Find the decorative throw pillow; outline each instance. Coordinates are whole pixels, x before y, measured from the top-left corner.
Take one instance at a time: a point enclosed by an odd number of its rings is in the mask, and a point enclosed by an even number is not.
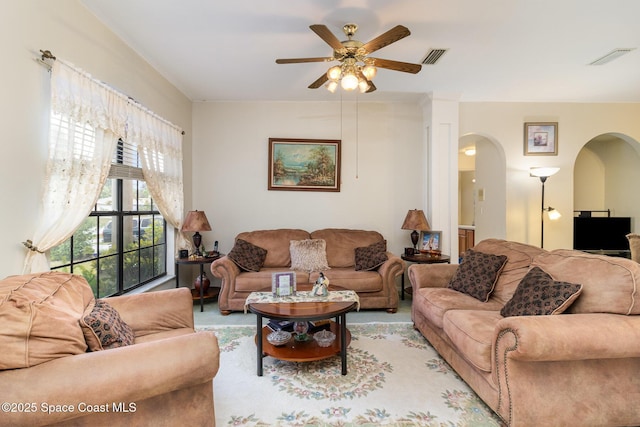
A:
[[[465,253],[461,263],[449,283],[448,287],[455,290],[469,295],[483,302],[487,302],[494,289],[500,273],[507,261],[507,256],[482,253],[469,249]]]
[[[372,244],[368,246],[355,248],[355,271],[368,270],[372,270],[376,269],[389,259],[386,253],[386,239]]]
[[[540,315],[546,315],[559,314],[565,311],[578,297],[582,291],[582,285],[555,281],[548,274],[538,267],[533,267],[524,277],[518,285],[512,297],[501,310],[500,314],[504,317],[515,316]]]
[[[234,246],[227,256],[242,269],[246,271],[251,271],[255,272],[259,271],[262,267],[266,258],[267,250],[252,244],[242,239],[237,239]]]
[[[89,304],[80,322],[86,341],[90,351],[97,351],[126,346],[133,344],[135,337],[133,330],[123,321],[117,311],[103,299],[97,299],[94,304]]]
[[[290,241],[291,269],[295,271],[316,272],[331,269],[328,265],[326,254],[326,241],[323,239],[306,239],[304,240],[294,240]]]

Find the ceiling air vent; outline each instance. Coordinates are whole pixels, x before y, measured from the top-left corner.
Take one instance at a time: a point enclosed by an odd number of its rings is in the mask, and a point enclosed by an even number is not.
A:
[[[449,50],[447,49],[431,49],[427,54],[423,61],[422,59],[422,64],[427,65],[435,65],[438,60]]]
[[[612,61],[623,55],[635,50],[635,48],[617,48],[588,64],[589,65],[602,65]]]

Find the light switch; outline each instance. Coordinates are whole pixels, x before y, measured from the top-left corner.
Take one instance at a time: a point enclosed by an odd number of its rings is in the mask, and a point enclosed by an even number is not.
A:
[[[484,188],[479,188],[478,191],[477,195],[478,197],[478,201],[484,201],[485,199],[485,195]]]

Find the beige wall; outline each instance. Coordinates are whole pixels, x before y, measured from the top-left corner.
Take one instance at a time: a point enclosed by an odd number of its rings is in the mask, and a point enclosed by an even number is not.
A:
[[[640,104],[581,104],[559,103],[460,103],[460,134],[477,133],[487,136],[498,143],[504,151],[506,163],[506,197],[507,205],[506,238],[538,245],[540,241],[540,199],[541,185],[539,179],[530,177],[528,171],[531,166],[556,166],[562,169],[546,181],[545,202],[560,211],[563,215],[559,221],[545,221],[545,249],[572,247],[573,187],[574,165],[581,148],[596,136],[613,132],[625,135],[636,144],[640,139]],[[536,121],[558,122],[559,151],[557,156],[523,156],[523,123]],[[624,181],[618,187],[627,191],[634,191],[633,183]]]
[[[486,195],[506,194],[506,219],[495,220],[496,231],[505,228],[504,238],[539,244],[540,182],[527,174],[530,166],[560,166],[561,171],[547,182],[547,203],[563,212],[562,220],[545,226],[545,248],[572,246],[573,168],[582,146],[598,135],[614,132],[627,136],[635,145],[640,139],[640,104],[492,103],[461,103],[454,108],[459,123],[447,116],[455,142],[442,156],[429,159],[428,126],[430,113],[413,104],[359,103],[357,124],[355,103],[347,98],[340,121],[340,103],[192,103],[75,0],[22,0],[3,3],[0,43],[2,54],[0,118],[3,131],[0,190],[5,206],[1,213],[0,276],[21,273],[25,250],[20,242],[31,236],[40,211],[40,195],[47,150],[48,73],[34,61],[40,49],[47,49],[91,73],[186,130],[184,139],[185,207],[206,210],[214,229],[203,237],[208,246],[218,239],[224,252],[229,250],[237,233],[249,229],[291,226],[312,229],[334,226],[378,229],[387,237],[390,249],[397,252],[409,242],[408,232],[398,229],[408,209],[423,207],[439,230],[454,230],[458,221],[456,189],[457,171],[454,157],[457,150],[457,135],[480,134],[496,145],[505,167],[504,180],[491,176],[491,180],[506,185],[506,189],[485,188]],[[336,193],[267,191],[267,142],[269,137],[332,138],[343,139],[342,192]],[[529,121],[559,121],[559,156],[523,156],[523,123]],[[618,192],[633,191],[632,184],[621,178]],[[443,138],[431,138],[438,149]]]
[[[185,186],[190,189],[191,129],[191,102],[147,63],[106,28],[75,0],[22,0],[2,2],[0,33],[0,49],[3,65],[0,69],[0,126],[3,130],[1,142],[3,154],[0,158],[0,193],[4,204],[0,218],[0,277],[21,273],[25,252],[21,242],[31,237],[40,211],[41,184],[44,174],[47,151],[47,133],[49,93],[49,73],[34,60],[39,54],[39,49],[49,49],[55,55],[72,63],[135,99],[142,104],[185,130]],[[191,203],[187,193],[187,206]]]
[[[358,103],[356,129],[356,104],[347,100],[341,108],[340,103],[258,102],[226,103],[195,103],[193,111],[194,144],[193,175],[193,207],[205,210],[214,230],[203,234],[207,247],[219,239],[221,252],[229,252],[239,231],[293,227],[310,231],[327,227],[372,229],[381,232],[387,240],[389,249],[397,253],[410,244],[409,232],[399,229],[408,210],[423,207],[424,184],[421,178],[421,166],[425,159],[422,150],[421,108],[413,104]],[[341,192],[267,191],[269,137],[288,138],[342,139]]]

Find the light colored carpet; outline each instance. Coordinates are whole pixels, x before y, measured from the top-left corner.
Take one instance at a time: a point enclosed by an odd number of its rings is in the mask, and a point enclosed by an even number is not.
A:
[[[220,369],[214,381],[216,424],[220,426],[410,426],[500,426],[500,421],[496,416],[437,354],[425,339],[408,322],[388,323],[348,324],[353,338],[348,350],[348,374],[342,377],[339,356],[315,362],[301,363],[279,361],[270,357],[264,358],[264,377],[257,377],[256,370],[255,326],[214,326],[197,328],[216,331],[221,349]]]

